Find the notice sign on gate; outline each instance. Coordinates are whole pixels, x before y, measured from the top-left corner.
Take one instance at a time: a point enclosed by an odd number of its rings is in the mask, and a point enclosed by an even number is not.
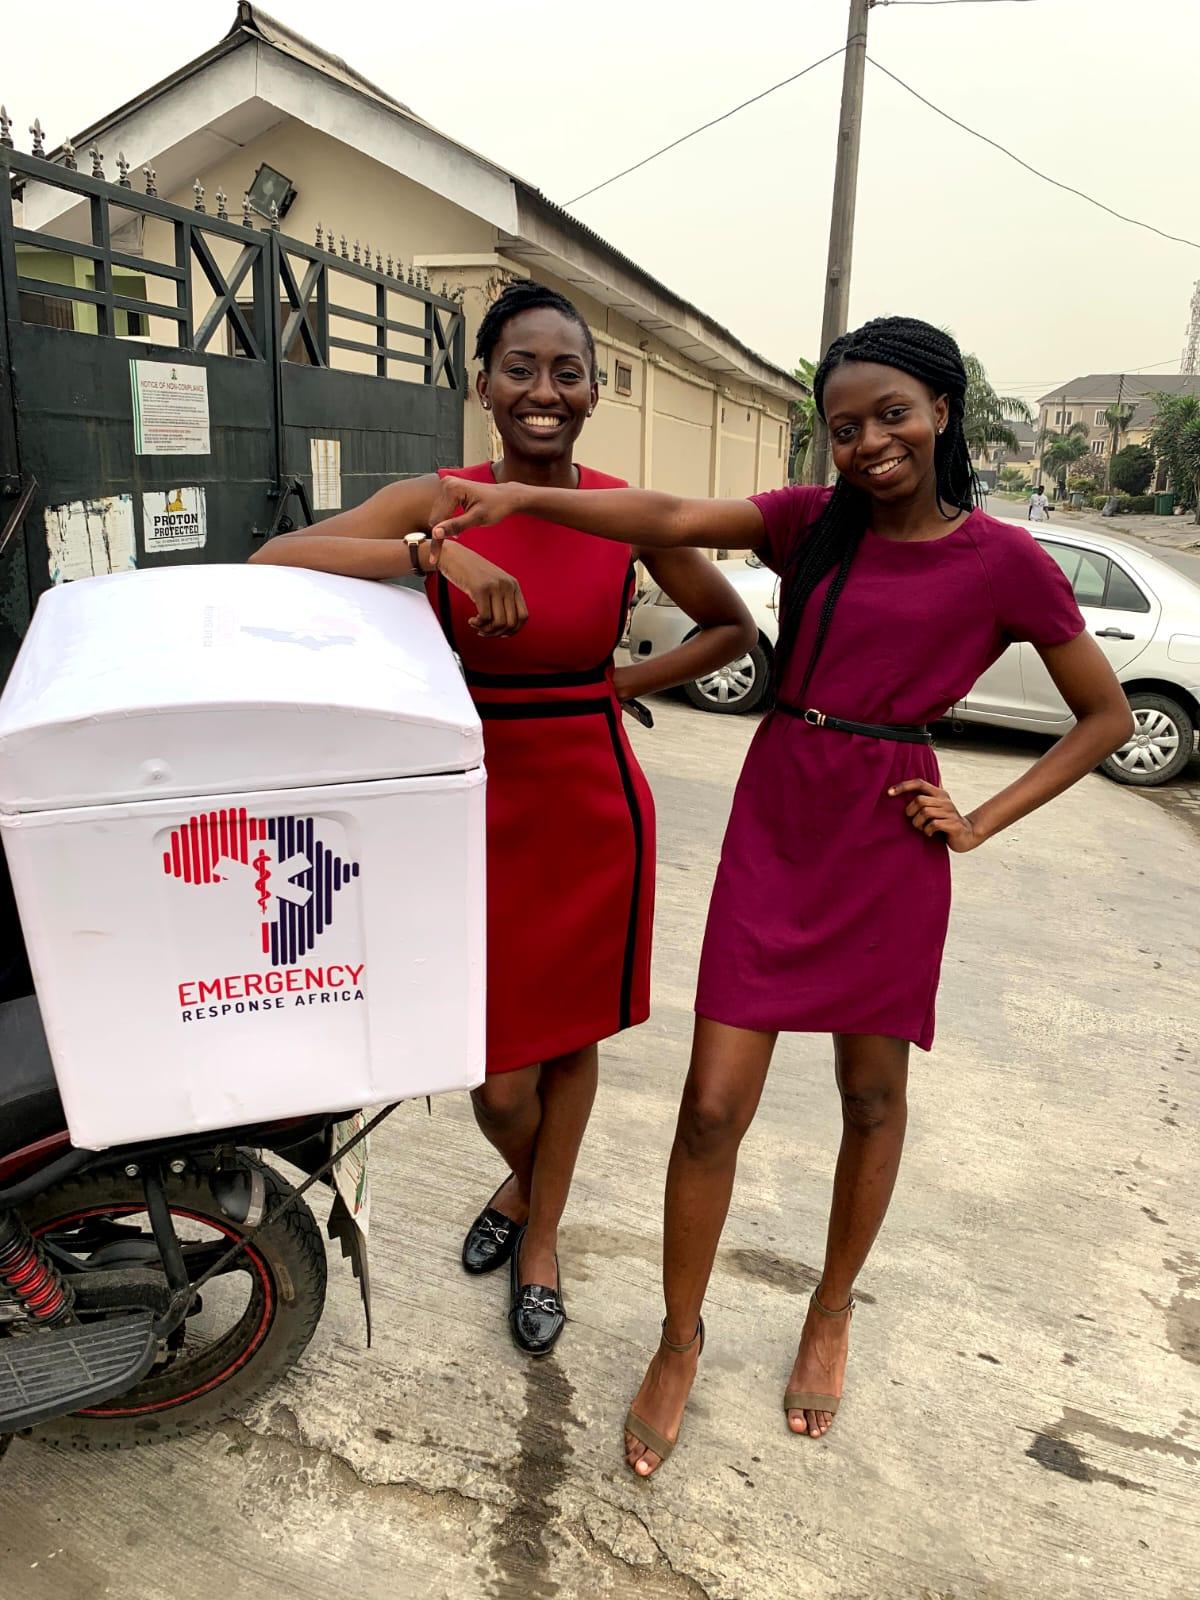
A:
[[[206,544],[206,518],[205,491],[203,487],[185,487],[161,491],[143,493],[143,538],[145,554],[152,555],[178,550],[201,550]]]
[[[138,360],[130,361],[133,404],[135,450],[138,455],[210,455],[209,408],[207,370],[200,366]]]

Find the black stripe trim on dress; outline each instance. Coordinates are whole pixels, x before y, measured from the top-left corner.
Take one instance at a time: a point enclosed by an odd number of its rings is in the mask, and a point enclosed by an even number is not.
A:
[[[475,710],[482,720],[525,720],[605,714],[612,714],[612,701],[605,699],[550,701],[490,702],[475,702]]]
[[[436,578],[437,611],[444,634],[451,648],[455,648],[452,607],[448,581],[442,572],[438,571]]]
[[[642,817],[628,764],[621,741],[618,714],[611,702],[605,702],[604,709],[624,794],[629,809],[634,841],[634,861],[633,884],[621,978],[619,1026],[622,1030],[631,1026],[632,992],[641,894],[644,853],[644,839]]]
[[[465,670],[465,680],[469,686],[504,688],[557,688],[580,687],[605,682],[611,662],[607,660],[597,666],[576,671],[512,674],[483,672],[471,669]]]

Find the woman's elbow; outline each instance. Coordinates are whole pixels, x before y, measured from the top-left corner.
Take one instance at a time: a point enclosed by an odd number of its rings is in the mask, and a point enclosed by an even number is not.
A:
[[[737,632],[737,641],[740,654],[747,654],[758,644],[759,632],[757,625],[749,612],[745,611],[743,615],[735,620],[735,625]]]

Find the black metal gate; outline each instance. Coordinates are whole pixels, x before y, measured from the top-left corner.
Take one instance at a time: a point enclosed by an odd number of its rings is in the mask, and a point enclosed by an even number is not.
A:
[[[270,533],[358,503],[388,481],[461,461],[464,376],[463,319],[457,300],[433,290],[424,274],[341,241],[340,251],[282,236],[276,219],[259,229],[245,204],[240,222],[229,219],[222,193],[209,213],[198,183],[193,210],[162,201],[146,168],[144,188],[133,189],[123,160],[118,183],[106,181],[99,152],[91,152],[91,174],[45,161],[37,137],[31,156],[14,150],[0,125],[0,624],[0,684],[6,676],[39,594],[53,582],[107,570],[195,561],[240,562]],[[24,229],[14,217],[13,198],[33,183],[66,190],[83,222],[62,235]]]

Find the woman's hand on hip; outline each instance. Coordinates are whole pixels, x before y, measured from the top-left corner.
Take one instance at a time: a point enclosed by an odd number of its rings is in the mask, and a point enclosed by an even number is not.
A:
[[[889,796],[912,796],[905,808],[905,814],[914,828],[931,838],[942,835],[950,849],[962,854],[978,847],[984,841],[970,820],[960,813],[946,790],[924,779],[910,779],[888,789]]]
[[[475,605],[477,614],[468,623],[480,636],[497,638],[508,637],[518,633],[528,619],[528,612],[520,586],[514,578],[479,554],[453,542],[443,549],[437,565],[447,581],[467,595]]]
[[[494,525],[518,510],[518,486],[509,484],[481,483],[451,477],[439,480],[428,521],[433,536],[435,564],[445,541],[456,537],[470,528]]]

